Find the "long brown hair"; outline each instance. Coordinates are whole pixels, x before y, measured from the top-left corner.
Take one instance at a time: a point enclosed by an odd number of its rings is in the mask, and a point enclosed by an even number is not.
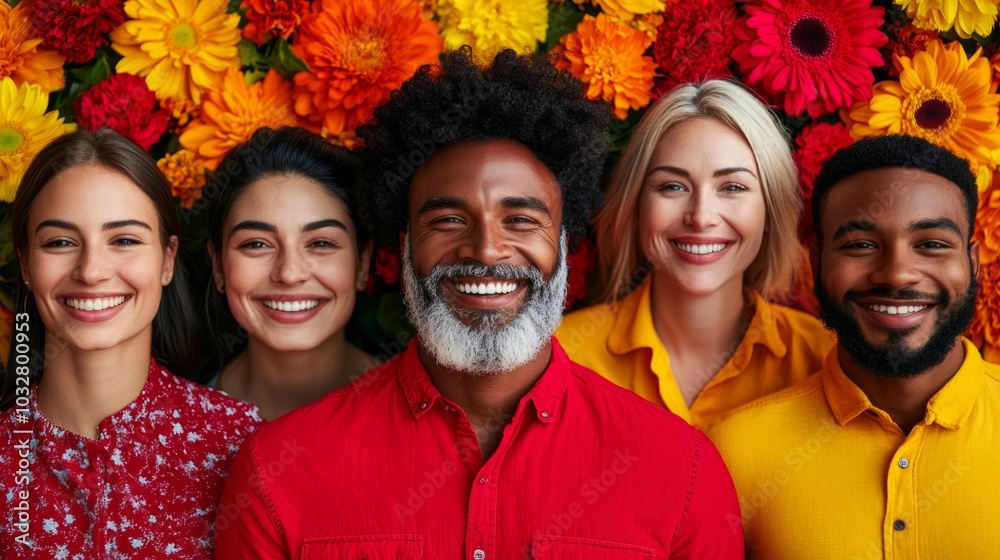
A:
[[[180,225],[170,186],[149,155],[123,136],[109,129],[103,129],[96,132],[81,130],[60,137],[41,150],[28,166],[14,199],[12,214],[12,236],[14,247],[22,254],[28,246],[28,216],[35,199],[52,179],[65,170],[84,164],[93,163],[117,172],[128,178],[150,198],[158,215],[160,238],[165,248],[171,236],[180,236]],[[180,374],[192,374],[194,365],[193,344],[194,314],[181,256],[175,257],[173,281],[163,288],[163,294],[153,325],[152,355],[167,368]],[[17,364],[29,367],[30,382],[34,384],[41,378],[47,351],[53,352],[66,342],[57,340],[46,341],[46,333],[33,296],[19,281],[15,296],[15,328],[26,316],[30,331],[26,364],[23,358]],[[25,346],[12,341],[0,391],[0,410],[8,408],[15,400],[15,360],[19,354],[24,354]]]

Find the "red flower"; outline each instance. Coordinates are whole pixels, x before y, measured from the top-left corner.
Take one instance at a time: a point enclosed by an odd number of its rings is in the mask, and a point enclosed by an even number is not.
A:
[[[116,74],[92,87],[78,98],[73,106],[78,125],[86,130],[96,130],[102,127],[110,128],[122,134],[147,151],[166,131],[170,114],[156,107],[155,94],[149,90],[144,79],[130,74]]]
[[[287,40],[302,22],[303,16],[308,13],[311,4],[306,0],[242,0],[241,4],[246,10],[247,23],[243,30],[243,37],[260,45],[275,37],[281,37]]]
[[[399,282],[400,268],[400,262],[398,250],[389,248],[381,248],[377,254],[375,262],[375,269],[376,275],[389,285],[394,285]]]
[[[124,0],[33,0],[31,7],[31,21],[38,30],[47,45],[55,50],[71,63],[83,63],[92,59],[98,47],[107,43],[108,34],[125,20]]]
[[[845,0],[838,2],[823,0],[750,0],[736,30],[740,43],[733,52],[748,85],[760,88],[790,115],[798,115],[807,110],[813,117],[850,105],[856,101],[870,98],[874,77],[871,67],[882,67],[883,61],[877,48],[887,43],[887,37],[878,29],[882,23],[883,8],[871,6],[872,0]]]
[[[581,242],[577,250],[569,254],[567,259],[569,268],[568,287],[565,309],[570,310],[576,302],[585,298],[588,292],[587,278],[593,273],[596,266],[596,252],[590,238]]]
[[[799,227],[799,239],[807,245],[815,244],[817,240],[813,227],[811,208],[814,181],[823,163],[836,151],[853,143],[853,139],[845,126],[839,122],[832,124],[817,122],[803,128],[796,139],[796,148],[793,154],[800,176],[800,186],[804,203],[803,215]]]
[[[734,28],[738,15],[733,0],[686,0],[672,3],[662,15],[663,20],[657,29],[657,35],[653,48],[653,57],[663,78],[657,81],[656,91],[666,92],[678,85],[694,81],[701,81],[711,78],[732,76],[730,65],[732,58],[730,54],[736,45]]]

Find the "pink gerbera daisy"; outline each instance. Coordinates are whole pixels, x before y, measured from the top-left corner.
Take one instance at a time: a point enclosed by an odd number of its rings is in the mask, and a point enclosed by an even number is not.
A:
[[[798,115],[807,110],[811,115],[816,116],[847,106],[858,100],[870,98],[874,78],[871,68],[882,66],[883,60],[877,48],[887,43],[887,36],[880,31],[884,9],[872,6],[872,0],[845,0],[838,2],[819,0],[750,0],[736,33],[740,43],[733,52],[748,85],[760,89],[790,115]]]

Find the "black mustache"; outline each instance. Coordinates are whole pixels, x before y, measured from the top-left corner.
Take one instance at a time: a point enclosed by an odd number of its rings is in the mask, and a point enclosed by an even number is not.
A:
[[[931,302],[936,304],[947,305],[949,301],[948,295],[943,293],[933,294],[906,288],[895,290],[882,287],[878,287],[863,291],[849,291],[844,294],[843,299],[845,303],[863,298],[881,298],[899,300],[909,300],[925,302]]]

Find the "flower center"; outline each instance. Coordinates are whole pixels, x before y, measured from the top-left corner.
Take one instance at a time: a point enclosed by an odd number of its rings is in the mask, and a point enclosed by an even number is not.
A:
[[[915,112],[914,119],[918,126],[925,129],[939,129],[947,125],[948,121],[952,114],[951,106],[943,100],[932,98],[923,102]]]
[[[790,42],[795,50],[808,57],[815,58],[820,58],[826,55],[831,51],[834,44],[835,38],[830,29],[822,19],[812,15],[806,15],[793,24],[789,33]]]
[[[192,25],[185,23],[179,23],[172,28],[170,33],[172,46],[181,49],[189,49],[197,46],[197,33]]]
[[[17,129],[13,123],[5,123],[0,126],[0,153],[12,153],[20,149],[25,143],[25,136]]]
[[[385,46],[380,37],[374,36],[360,36],[350,43],[345,52],[348,63],[348,67],[363,75],[368,75],[376,72],[384,66],[386,57]]]

